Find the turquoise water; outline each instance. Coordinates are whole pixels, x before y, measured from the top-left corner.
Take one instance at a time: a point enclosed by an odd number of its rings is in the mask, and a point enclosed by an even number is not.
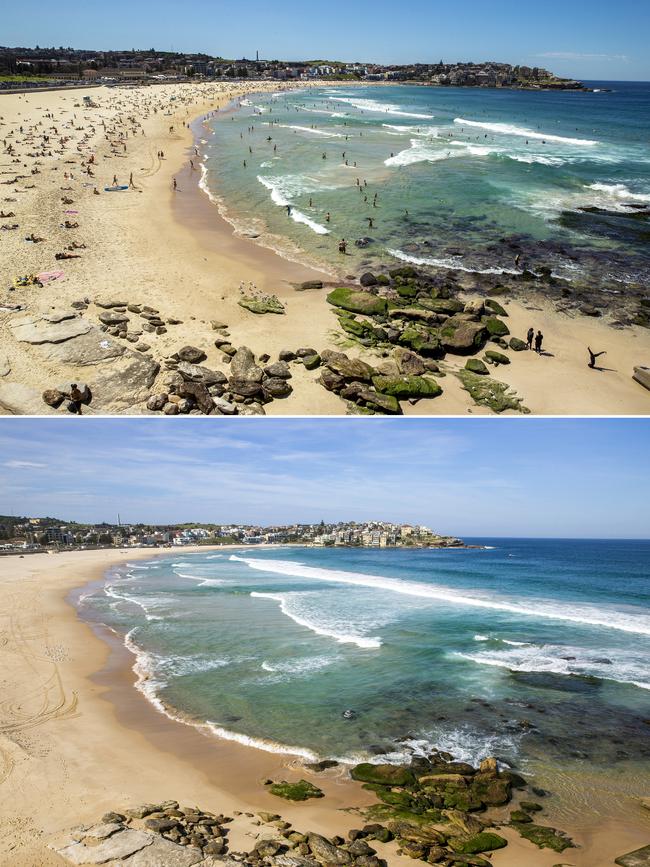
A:
[[[81,613],[118,631],[133,654],[139,687],[151,702],[199,723],[210,723],[215,734],[275,751],[349,759],[386,753],[396,761],[413,749],[442,748],[472,762],[491,753],[522,769],[541,760],[561,766],[571,761],[591,770],[650,759],[650,542],[483,540],[486,550],[255,549],[193,554],[178,552],[113,570],[104,587],[83,598]]]
[[[557,276],[621,290],[621,282],[645,282],[650,275],[647,220],[638,220],[638,210],[650,206],[650,84],[600,83],[598,93],[559,93],[461,88],[393,87],[325,88],[251,97],[236,111],[207,123],[200,132],[204,161],[203,187],[221,202],[229,219],[244,231],[253,232],[284,252],[301,252],[310,259],[352,271],[372,263],[403,260],[432,267],[452,267],[488,273],[549,266]],[[350,256],[343,265],[337,248],[340,238],[347,239]],[[608,216],[586,213],[580,208],[598,208],[615,213]],[[360,250],[353,242],[366,237],[368,245]]]

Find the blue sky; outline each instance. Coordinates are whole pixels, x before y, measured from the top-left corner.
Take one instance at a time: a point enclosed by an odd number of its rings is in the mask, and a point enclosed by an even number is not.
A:
[[[6,45],[59,45],[103,49],[151,48],[198,51],[230,57],[253,56],[258,49],[264,58],[322,58],[400,63],[493,59],[507,62],[545,66],[561,74],[586,79],[625,80],[650,80],[650,54],[646,48],[650,29],[650,3],[646,0],[619,0],[615,4],[590,0],[546,0],[542,3],[525,3],[520,0],[466,0],[461,4],[440,0],[408,0],[399,4],[385,0],[330,0],[326,3],[307,3],[294,0],[249,0],[240,7],[223,0],[197,0],[185,6],[171,0],[111,0],[110,4],[75,0],[26,0],[4,6],[0,42]]]
[[[118,511],[124,522],[258,522],[266,524],[299,521],[382,519],[427,524],[439,531],[458,535],[620,538],[650,538],[647,503],[650,465],[646,459],[650,428],[648,420],[441,419],[437,420],[351,419],[247,419],[220,421],[213,419],[106,419],[0,419],[0,513],[58,517],[83,521],[115,521]]]

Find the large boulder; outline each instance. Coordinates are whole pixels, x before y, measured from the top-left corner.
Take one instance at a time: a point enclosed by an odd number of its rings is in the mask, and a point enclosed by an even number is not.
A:
[[[483,348],[487,336],[484,324],[468,321],[449,319],[440,331],[440,339],[445,350],[453,354],[465,355],[473,354]]]
[[[322,864],[333,865],[347,865],[353,862],[353,856],[348,852],[332,843],[324,837],[314,833],[308,835],[308,845],[314,858]]]
[[[494,832],[483,831],[466,839],[451,839],[449,845],[454,851],[460,854],[467,854],[471,855],[489,851],[493,851],[507,846],[507,840]]]
[[[504,337],[510,334],[508,326],[498,318],[494,317],[485,317],[484,323],[487,330],[491,337]]]
[[[416,354],[405,348],[398,347],[392,352],[399,371],[402,375],[417,376],[424,374],[427,369],[422,359]]]
[[[331,353],[325,363],[330,370],[347,380],[366,382],[370,382],[374,372],[373,368],[368,364],[360,359],[351,359],[341,353]]]
[[[386,314],[387,304],[386,300],[370,293],[342,287],[334,290],[327,296],[327,301],[332,305],[354,313],[358,313],[368,315],[382,315]]]
[[[390,395],[385,395],[375,391],[368,387],[359,383],[357,392],[354,398],[359,404],[364,405],[375,411],[386,414],[403,414],[398,399]]]
[[[442,388],[432,379],[422,376],[409,376],[405,375],[396,377],[386,376],[375,376],[372,381],[375,389],[383,394],[392,395],[399,400],[410,398],[433,398],[442,394]]]

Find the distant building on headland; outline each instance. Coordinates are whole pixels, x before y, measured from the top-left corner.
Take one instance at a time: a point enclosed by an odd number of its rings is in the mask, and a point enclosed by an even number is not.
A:
[[[322,547],[365,547],[369,548],[428,547],[453,548],[466,546],[460,538],[439,534],[425,526],[376,521],[362,523],[350,522],[261,526],[244,524],[152,525],[118,523],[85,524],[49,518],[32,518],[0,516],[0,552],[71,548],[108,547],[175,547],[200,544],[295,544]]]
[[[29,80],[31,86],[74,83],[80,80],[99,83],[150,82],[216,78],[274,80],[313,80],[326,79],[406,82],[425,85],[502,88],[565,89],[585,89],[581,82],[560,78],[543,68],[508,64],[490,61],[479,63],[472,62],[427,64],[385,65],[324,60],[296,61],[275,59],[261,61],[257,50],[255,61],[245,58],[234,60],[197,53],[162,52],[155,49],[123,51],[97,51],[66,48],[36,48],[0,47],[0,75],[12,80],[0,81],[0,87],[7,88],[20,84],[20,79]]]

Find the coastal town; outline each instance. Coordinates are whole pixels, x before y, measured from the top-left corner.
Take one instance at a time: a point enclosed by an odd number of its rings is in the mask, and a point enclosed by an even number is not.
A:
[[[33,552],[51,549],[86,549],[96,547],[163,548],[193,545],[244,545],[293,544],[320,547],[360,547],[369,548],[426,547],[453,548],[466,547],[462,539],[437,533],[425,526],[375,521],[361,523],[351,522],[265,526],[237,524],[222,525],[212,524],[191,525],[187,524],[164,525],[126,524],[118,519],[117,523],[86,524],[50,518],[0,516],[0,553]]]
[[[28,48],[0,46],[0,89],[62,86],[89,85],[151,84],[168,82],[223,79],[227,80],[292,81],[342,80],[376,82],[388,81],[435,86],[578,90],[585,89],[580,81],[561,78],[544,68],[495,62],[460,62],[416,63],[404,65],[382,65],[373,63],[320,60],[304,61],[262,60],[256,50],[254,59],[226,59],[199,53],[179,53],[158,51],[152,48],[144,51],[97,51],[66,48]]]

